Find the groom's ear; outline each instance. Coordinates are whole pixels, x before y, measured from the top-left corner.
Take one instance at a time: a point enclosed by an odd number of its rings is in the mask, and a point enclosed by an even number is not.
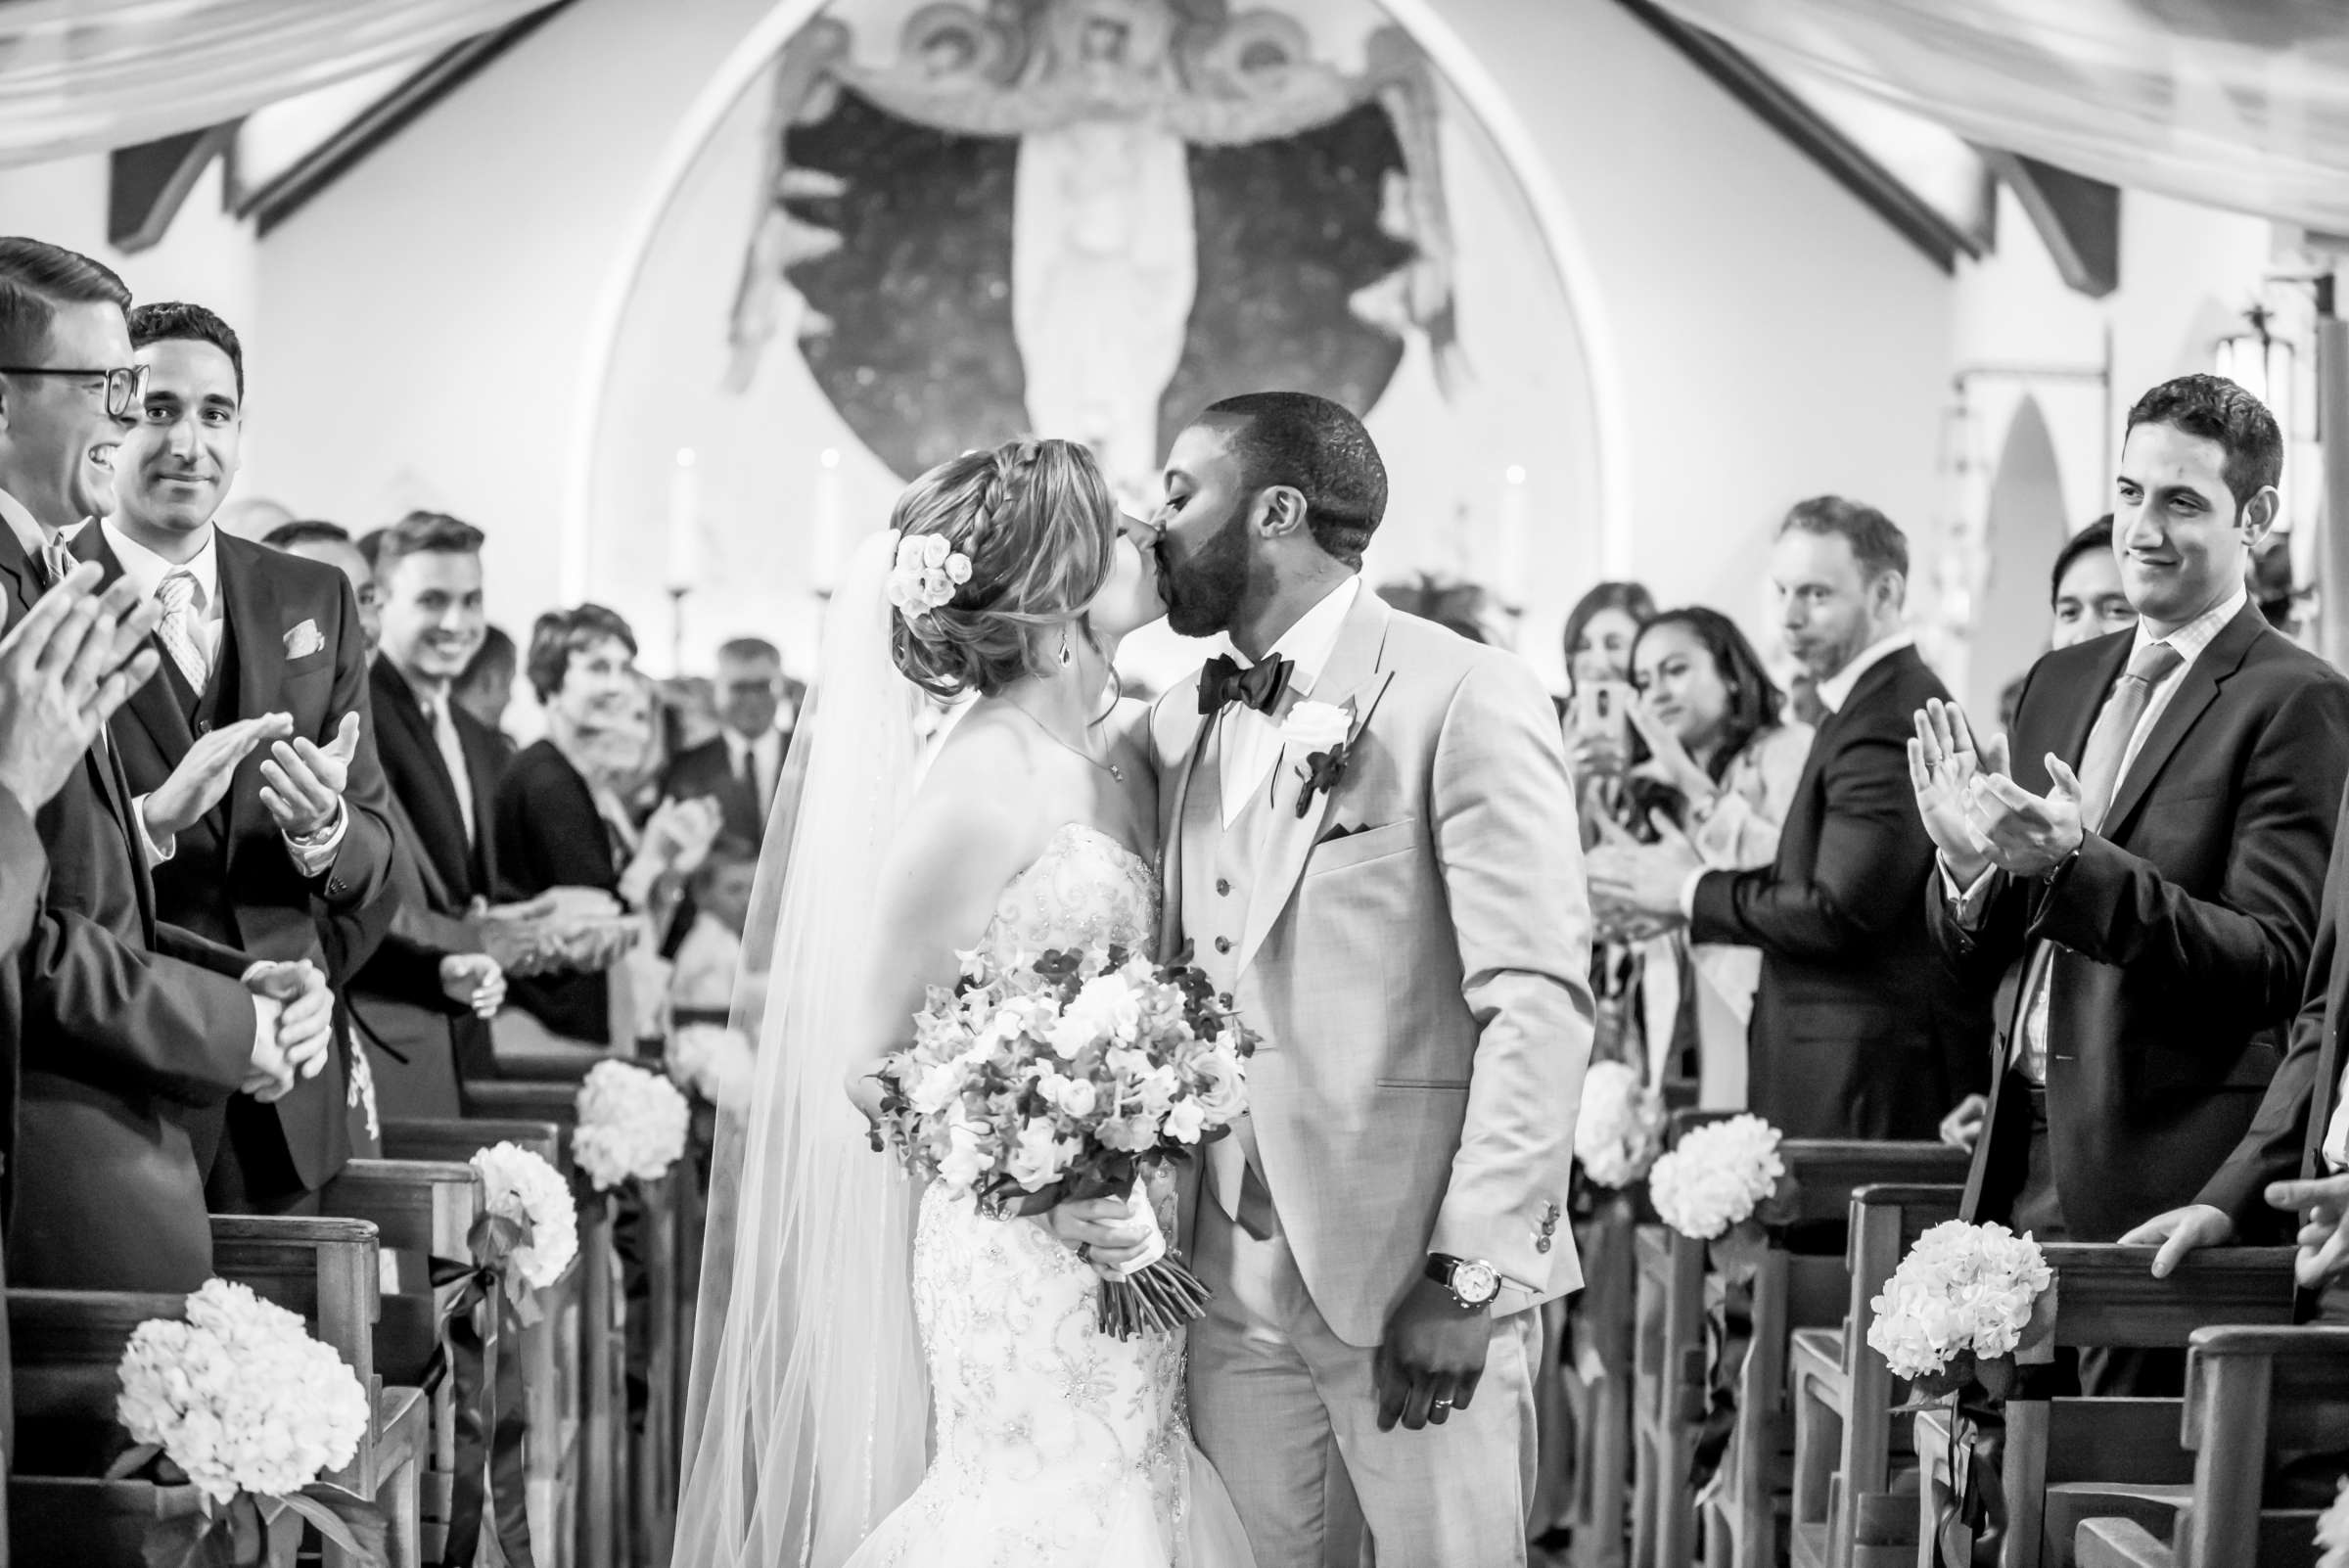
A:
[[[1264,490],[1258,497],[1257,530],[1262,536],[1271,538],[1293,536],[1306,530],[1308,507],[1302,492],[1291,486],[1277,485]]]

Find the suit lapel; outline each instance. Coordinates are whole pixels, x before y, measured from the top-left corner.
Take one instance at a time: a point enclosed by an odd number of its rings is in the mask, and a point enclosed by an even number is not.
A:
[[[221,602],[221,645],[214,663],[215,671],[227,669],[233,646],[236,682],[233,708],[223,717],[234,720],[270,713],[280,688],[283,664],[282,608],[277,587],[263,568],[263,550],[216,530],[216,564]],[[233,789],[221,807],[229,813],[223,835],[228,861],[245,836],[235,830],[234,813],[251,792]],[[257,793],[250,801],[257,808]],[[258,766],[251,759],[245,766]]]
[[[397,670],[380,658],[371,675],[376,722],[380,732],[390,725],[399,733],[433,799],[428,803],[412,803],[411,817],[419,828],[419,848],[424,858],[434,861],[441,879],[453,886],[470,883],[471,845],[464,844],[464,819],[454,784],[441,758],[436,736],[412,688]],[[445,825],[445,831],[426,833],[425,805],[438,825]],[[452,859],[444,851],[449,840],[457,841],[461,852]],[[478,821],[484,804],[477,790],[475,802]]]
[[[2186,671],[2176,692],[2163,710],[2141,750],[2125,771],[2098,831],[2100,837],[2115,841],[2127,826],[2130,817],[2194,722],[2215,699],[2224,680],[2234,673],[2258,637],[2266,632],[2266,624],[2255,605],[2247,603]]]
[[[161,660],[158,674],[136,690],[112,721],[117,732],[134,725],[143,730],[167,766],[176,766],[194,742],[187,710],[178,700],[178,669],[159,638],[151,634],[147,642]],[[111,585],[122,576],[122,568],[102,528],[94,524],[83,529],[70,547],[78,559],[96,562],[103,569],[102,586]]]

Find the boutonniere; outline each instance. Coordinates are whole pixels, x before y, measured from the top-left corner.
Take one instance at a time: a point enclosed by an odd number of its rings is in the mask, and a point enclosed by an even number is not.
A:
[[[1304,782],[1296,801],[1296,815],[1306,817],[1316,795],[1335,789],[1348,762],[1357,719],[1352,705],[1340,706],[1307,701],[1296,704],[1283,721],[1280,732],[1283,745],[1307,753],[1296,771]]]

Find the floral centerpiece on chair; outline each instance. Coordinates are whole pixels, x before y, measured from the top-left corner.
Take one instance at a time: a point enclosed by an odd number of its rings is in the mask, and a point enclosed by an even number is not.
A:
[[[599,1192],[631,1180],[652,1181],[662,1178],[684,1152],[691,1117],[689,1101],[665,1076],[615,1060],[598,1063],[587,1075],[576,1096],[578,1122],[573,1144],[575,1161]]]
[[[2054,1276],[2031,1234],[2016,1235],[2004,1225],[1952,1220],[1924,1231],[1870,1305],[1873,1315],[1866,1338],[1898,1377],[1911,1382],[1925,1400],[1952,1395],[1976,1382],[1996,1399],[2012,1387],[2017,1352]]]
[[[1588,1179],[1600,1186],[1615,1189],[1629,1187],[1647,1175],[1660,1154],[1665,1118],[1660,1099],[1648,1088],[1637,1070],[1620,1061],[1600,1061],[1591,1063],[1585,1078],[1574,1143],[1575,1156]]]

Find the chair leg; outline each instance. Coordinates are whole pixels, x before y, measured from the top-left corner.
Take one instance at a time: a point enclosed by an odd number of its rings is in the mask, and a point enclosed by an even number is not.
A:
[[[400,1466],[378,1494],[378,1502],[386,1514],[389,1525],[387,1543],[388,1568],[422,1568],[424,1561],[421,1519],[421,1476],[419,1463],[413,1460]]]

